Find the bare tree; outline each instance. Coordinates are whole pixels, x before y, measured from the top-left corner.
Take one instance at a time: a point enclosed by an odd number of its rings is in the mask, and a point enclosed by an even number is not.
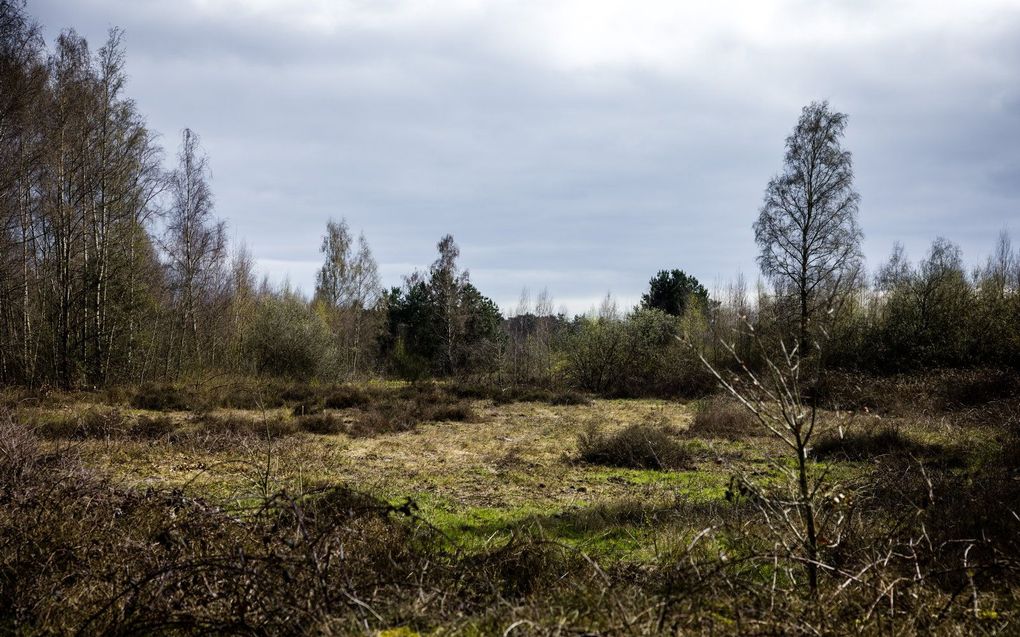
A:
[[[182,141],[178,157],[178,166],[170,178],[171,203],[164,246],[169,259],[171,278],[183,320],[182,341],[179,352],[192,348],[196,356],[201,359],[199,344],[199,306],[203,293],[208,291],[225,257],[225,224],[213,217],[213,197],[208,181],[208,160],[200,149],[198,136],[188,128],[182,132]]]
[[[888,293],[910,281],[911,273],[911,265],[905,253],[903,245],[898,241],[894,243],[893,250],[888,260],[879,269],[875,276],[875,287],[879,292]]]
[[[798,308],[798,349],[801,357],[809,351],[811,323],[820,311],[828,310],[857,280],[862,259],[860,248],[862,234],[857,221],[859,195],[854,191],[851,153],[840,146],[847,125],[847,115],[830,110],[828,102],[814,102],[804,108],[795,129],[787,139],[783,173],[769,181],[758,221],[754,224],[755,237],[761,251],[758,261],[763,271],[775,284],[778,292],[795,300]]]
[[[377,307],[382,297],[382,291],[377,265],[364,234],[359,235],[356,248],[347,221],[342,218],[340,222],[330,221],[320,250],[326,259],[317,276],[316,297],[335,314],[334,328],[338,333],[346,375],[357,376],[363,363],[364,353],[373,336],[382,326],[376,315]]]
[[[39,130],[46,76],[41,54],[43,45],[38,26],[29,19],[22,0],[0,0],[0,167],[0,248],[0,379],[32,383],[35,379],[39,338],[34,319],[37,296],[32,293],[40,287],[36,278],[35,243],[38,226],[32,193],[38,177]]]

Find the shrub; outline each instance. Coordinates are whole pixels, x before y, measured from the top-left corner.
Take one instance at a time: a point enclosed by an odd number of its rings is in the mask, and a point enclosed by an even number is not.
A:
[[[388,433],[394,433],[414,430],[420,422],[428,419],[419,404],[413,401],[403,400],[390,400],[390,401],[375,405],[359,414],[353,426],[348,427],[348,433],[353,436],[364,437]]]
[[[940,380],[939,387],[944,409],[964,408],[982,405],[995,401],[1012,398],[1020,394],[1020,379],[1015,373],[1004,370],[984,369],[976,369],[943,374]]]
[[[544,387],[527,385],[512,385],[507,387],[479,384],[472,385],[464,384],[459,384],[451,387],[449,391],[459,398],[484,399],[489,399],[496,405],[504,405],[516,402],[538,402],[561,406],[590,404],[591,400],[589,396],[581,392],[569,389],[558,391]]]
[[[64,413],[43,421],[37,428],[40,435],[54,439],[101,439],[126,437],[129,431],[130,423],[124,413],[116,409],[91,408],[81,413]]]
[[[716,438],[732,440],[737,440],[758,435],[760,426],[753,416],[745,407],[735,400],[721,396],[717,396],[701,403],[695,414],[693,421],[685,432],[688,436],[704,438]]]
[[[275,438],[293,434],[298,430],[293,420],[278,417],[256,418],[232,414],[215,415],[207,414],[194,419],[193,423],[197,426],[192,430],[192,434],[220,436],[224,438],[265,437]]]
[[[669,427],[659,424],[632,424],[613,434],[605,434],[598,425],[592,423],[578,436],[579,459],[585,463],[617,467],[642,469],[673,470],[687,469],[692,466],[691,456],[686,448],[674,439]]]
[[[315,377],[326,364],[333,350],[333,338],[325,320],[296,295],[287,294],[279,297],[268,296],[259,303],[247,341],[250,355],[255,363],[258,373],[300,380],[307,380]]]
[[[316,413],[314,414],[304,415],[296,418],[297,427],[304,431],[317,434],[335,434],[344,431],[344,424],[340,418],[330,413]]]
[[[702,331],[704,319],[694,307],[687,316],[680,318],[655,309],[640,309],[624,318],[619,318],[611,308],[604,308],[599,317],[583,317],[575,321],[565,344],[566,358],[564,372],[573,386],[598,395],[629,397],[649,396],[668,397],[695,397],[707,394],[716,386],[716,381],[692,352],[677,339],[682,333]]]
[[[591,399],[583,393],[569,390],[553,394],[548,399],[549,404],[559,406],[566,406],[587,405],[591,403]]]
[[[819,438],[812,451],[817,458],[833,458],[856,461],[872,459],[882,456],[896,456],[940,459],[949,465],[958,465],[963,461],[958,452],[946,449],[941,446],[917,441],[904,433],[898,428],[888,424],[867,430],[857,430],[849,432],[842,436],[831,433],[827,433]]]
[[[369,392],[359,387],[348,385],[342,385],[335,388],[326,395],[324,402],[325,407],[331,409],[345,409],[364,406],[372,402],[373,397]]]
[[[359,414],[354,422],[345,427],[345,432],[352,437],[371,437],[377,435],[407,430],[413,428],[413,425],[408,426],[407,421],[394,420],[381,410],[377,409],[372,409]]]
[[[177,423],[171,418],[167,416],[157,416],[153,417],[145,415],[141,415],[130,428],[130,436],[136,438],[148,440],[152,440],[169,437],[177,428]]]
[[[474,422],[477,418],[477,414],[469,403],[465,402],[459,402],[450,404],[441,404],[435,407],[429,415],[428,420],[443,421],[466,422]]]
[[[297,417],[309,415],[318,415],[323,413],[324,408],[323,404],[316,400],[314,399],[300,402],[292,408],[292,415]]]
[[[154,411],[186,411],[190,409],[194,398],[190,393],[177,386],[169,384],[147,383],[138,388],[131,400],[131,405],[136,408]]]

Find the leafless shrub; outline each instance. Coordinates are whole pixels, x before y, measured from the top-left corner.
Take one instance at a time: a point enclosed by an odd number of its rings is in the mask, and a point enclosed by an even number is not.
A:
[[[130,419],[121,410],[96,407],[92,407],[82,412],[66,411],[46,417],[37,425],[36,429],[41,436],[52,439],[97,439],[120,438],[128,437],[131,427]]]
[[[295,494],[268,490],[252,508],[229,513],[175,491],[124,489],[82,469],[71,456],[46,454],[30,430],[0,417],[0,623],[15,633],[157,634],[186,633],[294,634],[315,631],[343,634],[380,631],[397,626],[421,633],[441,627],[487,635],[519,631],[536,634],[588,633],[667,634],[827,634],[844,632],[848,624],[865,633],[893,630],[899,634],[958,634],[993,629],[1008,633],[1008,624],[988,613],[975,592],[1017,581],[1015,521],[992,510],[974,517],[968,501],[995,486],[990,479],[954,496],[952,477],[901,464],[889,466],[912,474],[876,476],[874,485],[909,489],[907,498],[864,518],[846,507],[854,533],[822,538],[820,559],[833,575],[821,582],[817,604],[797,594],[797,570],[778,559],[759,508],[740,495],[741,502],[653,504],[634,498],[520,524],[508,540],[493,541],[479,550],[450,550],[452,541],[420,518],[413,500],[392,504],[342,486]],[[543,529],[556,523],[570,532],[600,532],[626,527],[656,534],[656,559],[641,565],[615,560],[600,564],[594,557],[546,538]],[[980,506],[1008,507],[1012,483],[1000,481],[994,498],[978,501]],[[688,524],[676,535],[663,535],[654,529],[660,524]],[[916,524],[919,509],[905,502],[928,503],[923,527]],[[860,498],[861,505],[880,506],[885,493]],[[1008,618],[1010,599],[1004,595],[995,610]],[[832,507],[828,493],[819,500],[821,516]]]

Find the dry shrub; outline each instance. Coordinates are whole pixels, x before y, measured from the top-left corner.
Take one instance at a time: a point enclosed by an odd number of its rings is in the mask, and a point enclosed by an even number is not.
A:
[[[489,399],[496,405],[503,405],[518,402],[534,402],[565,406],[591,404],[591,398],[586,394],[570,389],[558,390],[545,387],[526,385],[514,385],[503,387],[493,384],[470,384],[461,382],[450,386],[447,391],[460,398],[477,399]]]
[[[298,430],[294,420],[276,416],[256,417],[226,413],[217,415],[205,414],[193,418],[190,427],[180,435],[179,439],[186,442],[221,442],[228,445],[239,439],[252,438],[278,438],[293,434]]]
[[[566,406],[587,405],[592,403],[591,398],[584,394],[570,389],[564,391],[552,394],[548,400],[549,404],[559,406]]]
[[[126,438],[131,430],[131,422],[121,410],[92,407],[82,412],[62,412],[46,418],[36,426],[39,435],[52,439],[73,439],[77,440],[92,439]]]
[[[345,426],[345,433],[353,437],[372,437],[378,435],[410,430],[414,425],[408,426],[406,421],[393,420],[380,410],[374,409],[360,413],[353,422]]]
[[[436,405],[428,416],[427,420],[461,422],[474,422],[478,420],[478,415],[469,402],[459,402]]]
[[[951,410],[977,406],[1015,397],[1020,393],[1020,376],[1015,372],[1004,369],[969,369],[943,372],[938,378],[937,392],[941,400],[941,410]]]
[[[349,435],[357,437],[366,437],[390,433],[413,431],[421,422],[438,421],[477,422],[480,417],[469,402],[462,400],[436,383],[416,383],[404,387],[384,397],[379,397],[360,409],[354,418],[354,422],[346,425],[346,431]]]
[[[155,411],[189,411],[196,399],[193,393],[180,387],[170,384],[147,383],[138,388],[131,399],[131,404],[134,408]]]
[[[414,430],[420,422],[427,420],[431,410],[424,407],[413,401],[403,400],[391,400],[383,403],[373,404],[370,408],[359,413],[352,424],[347,427],[347,434],[356,437],[369,437],[383,434],[404,432]]]
[[[525,539],[510,542],[494,550],[466,559],[464,565],[466,573],[475,586],[484,587],[491,596],[498,598],[518,598],[528,595],[540,595],[556,586],[550,577],[550,573],[562,578],[569,576],[570,572],[585,568],[580,563],[567,557],[561,549],[550,544],[533,542]]]
[[[670,427],[657,423],[632,424],[612,434],[606,434],[598,424],[590,423],[578,437],[579,460],[587,463],[607,466],[638,469],[679,470],[688,469],[693,466],[692,457],[687,448],[677,441]]]
[[[296,417],[297,428],[307,432],[326,435],[339,433],[345,431],[345,426],[343,421],[334,414],[326,412],[305,415]]]
[[[324,407],[331,409],[346,409],[358,407],[363,407],[369,404],[373,401],[374,396],[366,389],[351,385],[342,385],[332,389],[331,391],[327,393],[324,402]]]
[[[319,415],[323,413],[324,409],[324,405],[318,401],[313,400],[309,401],[304,401],[300,402],[292,408],[292,415],[297,417],[309,415]]]
[[[306,382],[289,382],[276,379],[240,379],[206,391],[213,405],[227,408],[248,410],[290,407],[303,403],[322,403],[323,388]]]
[[[174,491],[124,490],[84,471],[71,460],[56,464],[41,454],[32,433],[8,420],[0,424],[0,598],[0,623],[6,632],[54,634],[301,634],[320,631],[331,634],[371,633],[410,622],[419,631],[473,617],[484,634],[493,609],[503,608],[493,622],[505,625],[514,608],[530,599],[598,585],[604,573],[565,549],[523,537],[469,557],[442,548],[446,540],[416,519],[414,502],[393,505],[344,487],[327,488],[295,498],[281,492],[271,496],[245,516],[231,515]]]
[[[53,468],[54,460],[60,461],[58,457],[45,455],[35,431],[30,427],[14,422],[10,412],[0,408],[0,488],[0,505],[8,498],[15,497],[26,489],[25,483],[34,479],[40,470]],[[3,581],[3,574],[0,574],[0,581]],[[3,542],[0,538],[0,547]]]
[[[1014,397],[1020,393],[1020,375],[1016,371],[1003,369],[936,369],[928,371],[888,376],[880,376],[842,371],[830,371],[825,374],[817,391],[820,405],[828,409],[857,411],[892,416],[906,416],[922,414],[933,414],[971,408]]]
[[[917,440],[905,433],[900,428],[890,425],[882,425],[866,429],[855,429],[841,435],[837,432],[827,432],[819,438],[812,450],[814,456],[824,459],[828,458],[855,461],[868,460],[884,456],[925,459],[938,459],[950,466],[961,466],[963,459],[961,454],[955,450]]]
[[[1003,449],[999,454],[986,460],[970,470],[965,478],[953,467],[924,465],[920,462],[877,462],[870,481],[875,506],[885,514],[874,519],[913,517],[914,525],[906,525],[888,534],[901,533],[907,543],[920,525],[931,552],[923,557],[944,584],[948,576],[957,585],[971,586],[961,566],[970,563],[972,575],[1016,581],[1020,580],[1020,484],[1008,466],[1007,450]]]
[[[715,396],[701,403],[695,414],[692,423],[684,433],[690,437],[738,440],[761,434],[761,426],[747,409],[737,401],[723,396]]]
[[[178,427],[178,423],[168,416],[155,416],[141,415],[133,424],[130,428],[130,436],[137,439],[152,440],[171,437]]]

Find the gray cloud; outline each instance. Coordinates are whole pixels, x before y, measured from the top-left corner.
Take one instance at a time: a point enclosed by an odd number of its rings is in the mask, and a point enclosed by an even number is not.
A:
[[[868,258],[874,266],[898,238],[916,259],[939,233],[960,242],[969,260],[981,259],[1002,227],[1020,229],[1020,10],[1012,3],[976,3],[959,10],[936,3],[825,3],[786,2],[756,18],[757,2],[730,16],[712,9],[673,13],[672,2],[643,9],[649,15],[620,13],[615,3],[469,3],[407,3],[165,2],[130,0],[35,0],[30,7],[52,34],[71,24],[98,46],[111,24],[126,28],[131,92],[172,155],[178,131],[187,125],[200,133],[211,156],[218,209],[274,278],[310,288],[320,234],[328,217],[346,216],[371,242],[388,284],[399,284],[400,273],[432,261],[436,239],[453,232],[477,284],[504,308],[514,304],[522,287],[543,288],[582,311],[609,290],[632,302],[657,268],[682,267],[708,283],[755,271],[752,224],[767,180],[781,167],[783,140],[806,102],[824,97],[852,116],[846,144],[854,151]]]

